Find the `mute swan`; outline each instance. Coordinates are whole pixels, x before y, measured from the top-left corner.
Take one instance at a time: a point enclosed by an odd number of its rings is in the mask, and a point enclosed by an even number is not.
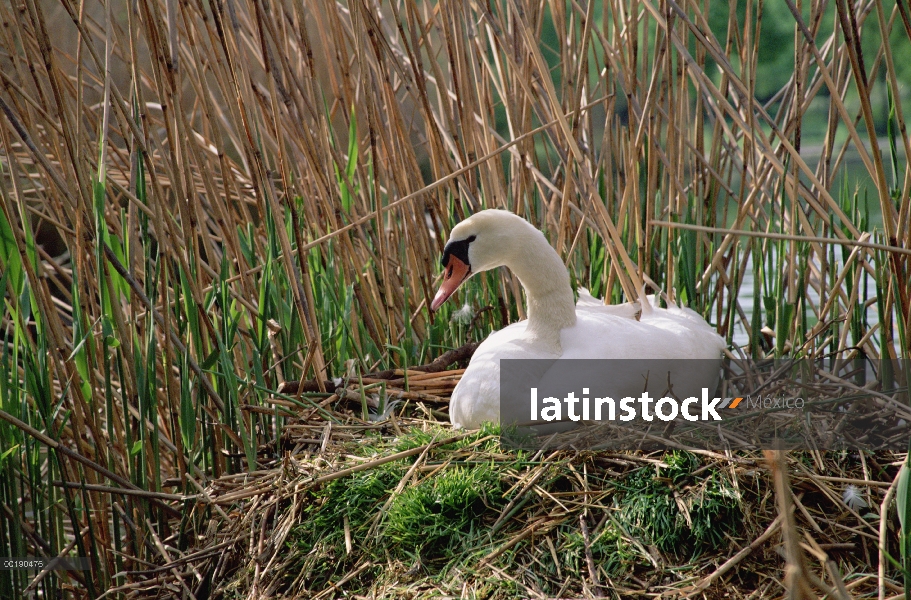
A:
[[[607,306],[595,299],[585,290],[581,290],[578,305],[574,300],[568,272],[559,256],[540,231],[523,219],[507,211],[491,209],[477,213],[454,227],[442,255],[444,279],[430,306],[434,312],[473,274],[503,266],[510,268],[518,277],[527,295],[528,319],[508,326],[492,334],[478,347],[450,399],[450,420],[456,428],[476,428],[486,421],[498,423],[500,416],[500,360],[506,358],[715,359],[720,367],[720,355],[726,343],[696,312],[685,308],[654,308],[643,295],[641,320],[637,320],[638,306],[634,304]],[[717,382],[718,369],[687,374],[695,388],[705,386],[713,390]],[[644,391],[640,388],[630,392],[637,394]]]

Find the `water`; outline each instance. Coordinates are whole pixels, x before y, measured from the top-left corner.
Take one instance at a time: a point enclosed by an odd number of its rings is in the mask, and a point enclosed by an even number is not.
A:
[[[738,293],[738,302],[748,319],[752,317],[754,306],[754,284],[752,255],[747,261],[744,277]],[[875,297],[878,292],[875,279],[864,269],[859,280],[858,303],[862,304]],[[808,310],[808,323],[811,328],[815,323],[815,316],[811,306],[821,310],[819,293],[814,286],[808,285],[805,290],[804,301],[809,303]],[[739,317],[735,321],[733,337],[733,344],[743,347],[749,344],[748,334]],[[866,308],[866,322],[870,329],[879,323],[879,315],[875,302]],[[761,306],[760,316],[763,320],[759,327],[765,325],[766,310]],[[878,331],[873,337],[874,346],[878,349],[880,337]],[[895,347],[898,352],[897,326],[893,323],[893,330],[896,336]],[[838,260],[837,265],[837,273],[842,270],[845,262]],[[814,263],[818,271],[819,263],[815,258]],[[776,263],[773,252],[772,264]],[[852,341],[849,333],[848,344]],[[845,326],[846,322],[840,325]]]

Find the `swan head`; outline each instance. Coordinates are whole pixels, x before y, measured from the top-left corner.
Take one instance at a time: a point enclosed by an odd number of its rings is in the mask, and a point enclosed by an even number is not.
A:
[[[443,282],[431,304],[431,310],[435,311],[469,278],[476,273],[510,264],[516,252],[524,246],[522,236],[537,236],[547,245],[544,235],[523,219],[508,211],[496,209],[488,209],[475,214],[461,222],[453,228],[442,255],[441,262],[444,272]]]

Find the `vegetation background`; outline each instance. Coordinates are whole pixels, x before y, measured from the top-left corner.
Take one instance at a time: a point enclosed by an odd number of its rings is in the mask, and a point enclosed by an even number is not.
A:
[[[302,410],[329,420],[327,380],[422,364],[523,316],[521,289],[508,273],[488,273],[435,316],[429,314],[442,246],[454,222],[483,207],[507,207],[542,227],[578,282],[612,303],[633,297],[639,272],[703,315],[748,356],[841,354],[910,359],[911,146],[904,117],[911,79],[911,15],[905,0],[802,0],[722,2],[708,0],[419,2],[288,0],[223,2],[25,0],[0,3],[0,282],[4,303],[0,358],[0,556],[69,554],[91,557],[92,574],[0,572],[0,596],[40,589],[44,597],[136,592],[139,572],[188,550],[210,510],[187,499],[216,477],[256,472],[280,456],[278,443]],[[312,379],[315,390],[277,397],[281,382]],[[450,318],[466,304],[471,318]]]

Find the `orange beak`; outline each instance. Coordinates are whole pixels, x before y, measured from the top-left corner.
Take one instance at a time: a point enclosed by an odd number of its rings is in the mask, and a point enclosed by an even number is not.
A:
[[[454,255],[450,253],[448,262],[445,268],[444,279],[430,306],[430,311],[436,311],[458,288],[468,277],[470,273],[470,267],[465,263]]]

